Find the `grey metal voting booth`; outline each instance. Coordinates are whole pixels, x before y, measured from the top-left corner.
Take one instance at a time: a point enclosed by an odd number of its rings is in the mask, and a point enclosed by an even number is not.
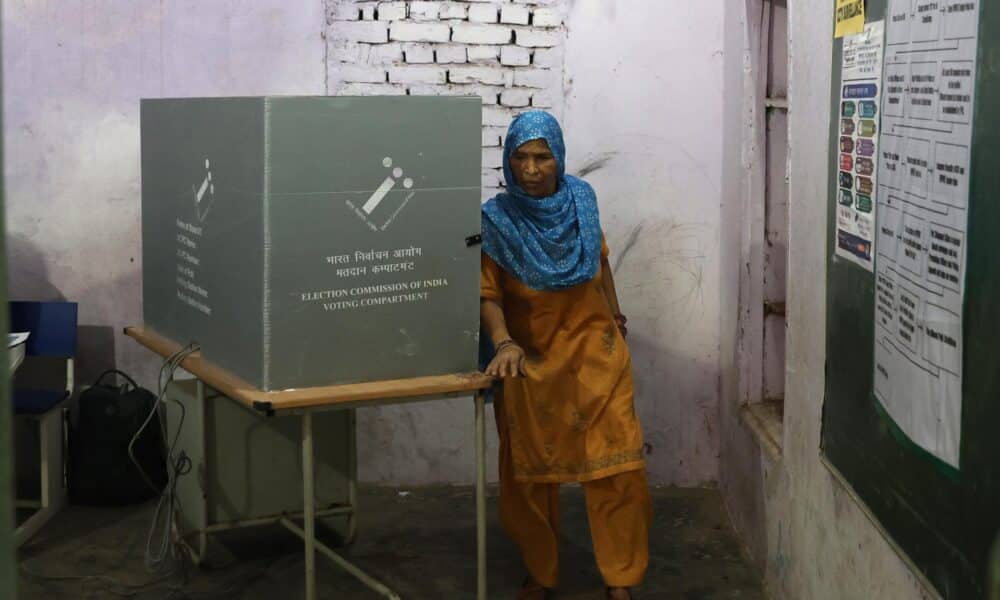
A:
[[[477,371],[479,319],[479,249],[471,241],[480,230],[481,100],[477,97],[266,97],[143,100],[141,108],[143,273],[144,326],[126,330],[139,343],[166,358],[185,347],[199,349],[180,363],[198,382],[171,386],[169,393],[199,414],[182,433],[183,442],[214,477],[202,477],[201,488],[178,488],[185,515],[178,525],[197,534],[198,541],[187,545],[197,562],[204,552],[207,533],[235,526],[278,521],[306,541],[306,598],[314,598],[314,548],[386,596],[396,595],[318,541],[313,531],[316,518],[346,517],[345,539],[353,538],[356,479],[353,408],[366,405],[475,394],[476,408],[478,533],[480,538],[480,599],[485,597],[484,447],[482,392],[491,382]],[[235,475],[224,465],[296,464],[303,463],[301,494],[276,494],[257,478]],[[253,429],[252,442],[234,449],[218,442]],[[301,414],[301,432],[285,420],[268,417]],[[218,500],[239,489],[240,507]],[[322,441],[311,435],[317,423],[324,429]],[[207,388],[234,402],[217,401]]]
[[[141,107],[143,273],[144,324],[178,343],[198,342],[206,359],[264,391],[473,371],[477,368],[480,250],[465,241],[480,231],[481,150],[481,100],[477,97],[283,97],[143,100]]]

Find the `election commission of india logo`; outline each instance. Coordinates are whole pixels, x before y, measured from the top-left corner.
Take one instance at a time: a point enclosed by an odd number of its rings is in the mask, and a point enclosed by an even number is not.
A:
[[[413,178],[405,177],[404,168],[394,164],[393,157],[385,157],[382,161],[382,166],[389,171],[386,177],[361,206],[349,199],[345,203],[355,214],[365,222],[372,231],[385,231],[415,195],[415,191],[410,190],[414,184]]]
[[[207,157],[204,162],[205,173],[200,184],[193,184],[192,189],[197,218],[200,222],[204,222],[214,202],[214,186],[209,159]]]

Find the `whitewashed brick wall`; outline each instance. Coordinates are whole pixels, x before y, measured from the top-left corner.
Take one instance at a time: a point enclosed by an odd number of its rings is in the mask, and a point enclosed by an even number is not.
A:
[[[562,117],[565,16],[569,0],[490,0],[410,1],[327,0],[327,47],[328,93],[334,95],[479,95],[484,103],[482,134],[483,162],[483,198],[489,198],[503,187],[501,144],[509,122],[517,113],[539,107]]]

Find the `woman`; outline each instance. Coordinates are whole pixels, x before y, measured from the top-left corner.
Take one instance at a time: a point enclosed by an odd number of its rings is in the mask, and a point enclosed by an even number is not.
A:
[[[642,453],[642,434],[634,409],[630,354],[624,341],[626,320],[619,310],[593,189],[586,182],[565,174],[565,148],[559,123],[548,113],[535,111],[519,115],[511,124],[505,141],[504,168],[507,190],[483,205],[481,311],[484,330],[495,349],[485,373],[504,379],[496,405],[500,445],[500,514],[503,525],[520,549],[529,573],[518,599],[548,598],[558,579],[558,484],[577,481],[583,485],[597,564],[607,586],[607,598],[630,599],[629,588],[640,583],[648,562],[648,531],[651,509]]]

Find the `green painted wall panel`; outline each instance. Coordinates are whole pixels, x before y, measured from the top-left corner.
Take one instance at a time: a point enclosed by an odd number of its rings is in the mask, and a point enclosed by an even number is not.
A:
[[[829,250],[831,257],[827,271],[827,359],[822,451],[843,474],[892,537],[946,599],[965,599],[985,597],[990,547],[1000,527],[1000,438],[995,432],[1000,421],[1000,367],[996,345],[1000,337],[1000,322],[995,311],[1000,294],[1000,261],[996,261],[995,240],[1000,234],[1000,207],[994,198],[1000,189],[1000,171],[994,163],[1000,139],[1000,4],[985,2],[981,6],[975,124],[972,154],[965,303],[962,432],[960,467],[956,472],[906,440],[881,410],[873,394],[874,284],[872,273],[832,257],[835,244],[832,233],[837,201],[834,188],[840,82],[841,42],[836,42],[832,65],[834,77],[830,130]],[[886,0],[870,0],[867,4],[869,22],[886,18]],[[954,2],[935,2],[941,11]]]

